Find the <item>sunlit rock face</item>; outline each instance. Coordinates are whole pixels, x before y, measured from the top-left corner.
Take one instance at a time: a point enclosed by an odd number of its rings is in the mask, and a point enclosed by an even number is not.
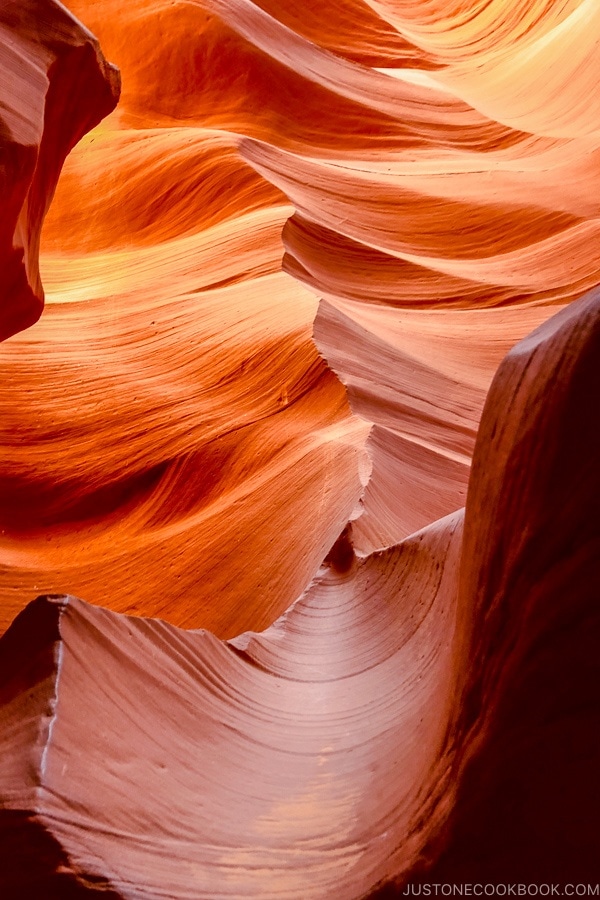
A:
[[[100,36],[104,52],[121,67],[123,87],[118,110],[84,138],[68,160],[45,229],[41,264],[48,305],[36,330],[25,331],[1,346],[2,366],[11,376],[4,384],[1,486],[2,626],[39,592],[68,590],[96,603],[109,602],[118,611],[164,616],[178,625],[210,627],[223,636],[271,624],[304,589],[353,512],[370,468],[364,445],[369,425],[350,414],[343,386],[327,367],[310,337],[318,298],[282,270],[282,226],[294,211],[287,197],[248,166],[239,153],[240,129],[259,135],[288,131],[284,120],[267,129],[270,112],[261,108],[269,95],[293,123],[294,108],[270,89],[276,76],[267,59],[218,20],[193,5],[95,4],[75,9]],[[307,122],[296,129],[308,140]],[[300,92],[303,81],[289,74]]]
[[[416,881],[596,879],[600,689],[598,481],[599,299],[600,261],[597,200],[600,112],[596,95],[600,6],[588,0],[309,2],[87,0],[70,4],[81,25],[59,3],[27,1],[0,9],[2,195],[7,213],[0,225],[0,364],[0,632],[0,771],[0,896],[70,898],[100,891],[114,898],[356,898],[393,895]]]

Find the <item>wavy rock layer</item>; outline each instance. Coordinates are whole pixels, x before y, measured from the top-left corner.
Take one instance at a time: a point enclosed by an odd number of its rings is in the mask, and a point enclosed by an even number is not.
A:
[[[590,789],[597,758],[600,637],[595,606],[600,585],[598,566],[599,435],[588,412],[600,386],[600,294],[594,294],[554,317],[511,351],[494,380],[480,426],[465,517],[461,511],[384,551],[357,558],[344,532],[310,587],[285,616],[261,634],[249,632],[227,643],[206,632],[185,632],[160,621],[129,618],[66,597],[40,598],[24,610],[0,642],[3,714],[0,826],[32,848],[24,864],[3,844],[3,893],[26,888],[45,896],[80,896],[100,887],[119,898],[307,897],[363,898],[376,884],[400,876],[404,883],[444,849],[436,872],[488,879],[593,877],[598,836],[593,824],[598,799]]]
[[[3,344],[0,356],[9,376],[2,394],[1,550],[2,619],[5,626],[29,598],[40,591],[68,590],[121,611],[165,616],[180,625],[209,627],[226,636],[271,624],[304,589],[353,512],[370,465],[362,449],[369,426],[351,416],[342,386],[320,358],[310,338],[317,300],[281,270],[281,229],[293,211],[286,198],[247,166],[237,150],[238,137],[206,112],[212,108],[228,114],[222,91],[223,65],[243,50],[248,65],[254,51],[197,8],[178,4],[162,10],[134,4],[117,14],[110,4],[93,4],[86,19],[100,31],[104,47],[122,66],[124,87],[119,111],[81,142],[69,160],[45,229],[42,265],[49,303],[39,326]],[[242,110],[248,95],[243,90],[234,112]],[[209,53],[206,68],[198,54]]]
[[[3,4],[1,65],[8,75],[0,122],[7,214],[0,229],[3,305],[0,465],[0,580],[3,628],[35,594],[0,641],[0,895],[72,899],[96,892],[116,898],[356,898],[397,893],[409,880],[581,881],[596,878],[600,634],[595,606],[600,588],[598,433],[594,416],[600,385],[600,296],[570,302],[600,281],[597,196],[600,108],[595,97],[600,12],[592,0],[450,3],[437,0],[345,0],[340,4],[231,1],[76,0],[73,5],[123,72],[122,104],[70,153],[46,220],[40,264],[49,302],[40,323],[26,330],[41,311],[39,232],[65,155],[114,105],[118,81],[91,35],[57,3]]]
[[[424,856],[431,862],[413,875],[430,883],[455,881],[596,883],[599,834],[596,810],[600,801],[597,767],[600,750],[600,627],[597,607],[600,585],[599,471],[600,431],[591,412],[600,389],[600,295],[597,291],[557,315],[516,346],[503,363],[490,389],[479,431],[467,501],[461,563],[457,625],[456,666],[460,673],[452,732],[459,736],[450,781],[458,788],[446,827]],[[376,895],[395,895],[390,884]]]
[[[159,3],[75,0],[72,8],[98,34],[105,52],[123,71],[120,108],[78,144],[68,160],[45,226],[41,264],[49,303],[41,323],[1,345],[0,362],[8,375],[2,387],[0,543],[3,627],[39,591],[74,593],[124,612],[164,616],[177,625],[211,628],[224,637],[270,625],[304,589],[349,518],[353,547],[362,555],[388,546],[463,506],[479,418],[494,371],[512,344],[600,280],[597,201],[598,109],[586,98],[597,61],[598,11],[590,0],[471,4],[344,1],[343,6],[244,0]],[[41,112],[30,97],[27,113],[41,130]]]

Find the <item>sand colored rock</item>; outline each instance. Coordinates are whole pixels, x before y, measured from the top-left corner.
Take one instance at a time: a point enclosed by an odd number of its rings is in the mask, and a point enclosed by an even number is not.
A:
[[[43,686],[45,715],[54,713],[51,741],[25,770],[8,772],[22,788],[11,809],[35,808],[34,824],[48,829],[66,855],[72,876],[94,877],[124,897],[321,896],[338,888],[347,896],[361,896],[381,871],[391,871],[386,857],[420,810],[419,789],[437,760],[450,687],[443,674],[449,660],[445,629],[453,619],[461,516],[383,555],[356,562],[349,547],[337,567],[331,563],[282,621],[260,635],[246,633],[227,645],[207,633],[187,633],[161,622],[121,617],[73,599],[38,600],[24,612],[3,640],[8,646],[49,620],[52,625],[40,656],[60,660]],[[40,891],[67,878],[31,861],[31,878]],[[93,708],[95,723],[85,748],[78,737],[82,721]],[[406,666],[418,670],[419,690],[406,681],[406,697],[399,685]],[[29,734],[18,720],[11,735],[29,751]],[[386,838],[369,833],[372,818],[385,822]],[[414,745],[427,741],[430,751],[414,759]],[[397,787],[390,790],[389,767],[399,772]],[[148,698],[139,708],[129,698]],[[14,744],[2,753],[12,758]],[[12,651],[22,658],[23,646]]]
[[[0,896],[152,898],[355,898],[398,895],[410,881],[595,880],[599,699],[597,418],[600,255],[597,194],[600,114],[595,97],[599,21],[593,0],[493,0],[484,4],[430,0],[343,0],[342,4],[235,0],[73,0],[71,14],[52,0],[27,1],[0,9],[0,147],[7,162],[0,188],[6,211],[0,236],[0,524],[0,877]]]

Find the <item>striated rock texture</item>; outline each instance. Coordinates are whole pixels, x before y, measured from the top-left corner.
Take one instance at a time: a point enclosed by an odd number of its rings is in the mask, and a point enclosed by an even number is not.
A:
[[[495,2],[308,3],[232,1],[75,0],[72,5],[123,72],[120,106],[70,153],[43,231],[41,263],[48,304],[39,324],[0,344],[0,496],[0,629],[39,592],[72,593],[124,613],[159,615],[183,627],[207,627],[223,638],[271,624],[301,593],[350,518],[353,544],[362,554],[387,547],[464,505],[476,430],[493,373],[512,344],[600,281],[597,180],[600,120],[594,98],[599,10],[591,0]]]
[[[0,226],[0,367],[0,629],[0,731],[0,897],[70,898],[99,892],[113,898],[356,898],[395,894],[414,881],[596,880],[600,690],[598,479],[599,206],[600,107],[597,98],[600,10],[597,0],[343,0],[297,4],[287,0],[74,0],[73,7],[123,74],[121,101],[113,112],[119,80],[90,33],[53,0],[0,3],[2,197],[6,213]]]
[[[421,877],[429,883],[454,881],[596,883],[598,870],[600,784],[597,775],[600,752],[600,528],[597,515],[600,502],[600,430],[596,416],[591,414],[600,392],[600,291],[595,291],[542,325],[511,351],[497,373],[487,399],[478,436],[466,508],[457,616],[456,667],[460,673],[451,732],[458,736],[450,780],[458,789],[442,840],[427,852],[430,859],[443,851]]]
[[[312,897],[362,898],[381,882],[380,895],[393,893],[391,878],[412,879],[444,849],[429,880],[548,880],[594,878],[597,864],[597,768],[600,706],[598,523],[600,435],[588,412],[600,386],[600,293],[594,293],[543,325],[509,354],[493,382],[479,432],[466,511],[460,511],[388,549],[357,558],[344,533],[305,594],[269,629],[222,642],[207,632],[186,632],[158,620],[125,617],[67,597],[40,597],[23,611],[0,642],[3,724],[0,775],[2,846],[2,896],[81,896],[99,889],[119,898]]]
[[[41,229],[65,158],[80,138],[113,109],[119,95],[119,75],[116,68],[107,64],[94,37],[56,0],[4,0],[0,6],[0,132],[2,220],[0,227],[0,257],[2,268],[0,283],[0,341],[32,325],[40,316],[45,301],[38,266]]]

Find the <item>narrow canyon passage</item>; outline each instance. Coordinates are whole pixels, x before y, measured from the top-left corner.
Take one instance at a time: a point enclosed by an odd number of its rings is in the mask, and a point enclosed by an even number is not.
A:
[[[339,4],[277,0],[73,0],[68,11],[55,0],[6,0],[0,7],[0,189],[5,211],[0,233],[0,619],[0,822],[4,843],[0,880],[3,896],[77,897],[100,891],[118,898],[355,898],[394,895],[413,880],[595,880],[599,698],[598,368],[600,233],[598,210],[600,8],[590,0],[344,0]]]

